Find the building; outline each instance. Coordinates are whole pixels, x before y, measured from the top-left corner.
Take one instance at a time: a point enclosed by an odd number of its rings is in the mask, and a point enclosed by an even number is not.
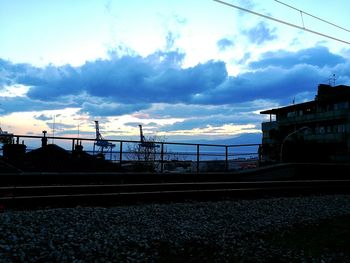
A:
[[[350,86],[341,85],[332,87],[331,85],[319,84],[318,91],[315,100],[279,108],[262,111],[261,114],[268,114],[270,117],[268,122],[262,123],[262,129],[263,135],[261,151],[262,161],[268,163],[281,161],[284,162],[350,162]]]

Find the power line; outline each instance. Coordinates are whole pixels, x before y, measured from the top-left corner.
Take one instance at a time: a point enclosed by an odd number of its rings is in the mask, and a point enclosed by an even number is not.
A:
[[[214,1],[237,9],[243,11],[268,19],[273,21],[287,25],[295,28],[309,32],[315,34],[334,40],[350,45],[350,42],[321,33],[307,28],[303,27],[278,19],[259,13],[240,7],[220,0],[212,0]]]
[[[299,9],[287,4],[282,2],[278,0],[274,0],[277,2],[288,7],[297,11],[301,13],[305,14],[318,20],[333,26],[348,32],[350,32],[350,30],[347,29],[343,27],[337,25],[333,23],[321,18],[311,14]]]

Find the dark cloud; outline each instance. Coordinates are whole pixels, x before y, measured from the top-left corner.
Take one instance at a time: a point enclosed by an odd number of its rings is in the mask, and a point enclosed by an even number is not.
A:
[[[221,52],[222,51],[223,51],[230,47],[234,46],[234,45],[233,41],[226,38],[223,38],[218,41],[217,42],[217,46]]]
[[[322,71],[317,67],[306,65],[298,65],[288,70],[285,69],[270,67],[263,70],[245,73],[237,77],[230,77],[214,89],[209,90],[196,97],[193,101],[194,104],[217,104],[237,103],[261,99],[267,99],[282,100],[298,93],[308,91],[315,90],[317,86],[317,80],[322,79]]]
[[[45,121],[52,120],[52,116],[48,116],[44,114],[40,114],[42,115],[35,115],[34,117],[35,119]]]
[[[217,85],[224,81],[227,75],[225,63],[221,62],[210,61],[204,64],[199,64],[193,68],[182,69],[179,65],[183,58],[183,54],[176,52],[159,52],[148,57],[144,58],[137,56],[114,57],[108,60],[98,60],[93,62],[89,62],[80,67],[76,68],[69,66],[43,69],[39,74],[30,75],[26,78],[22,76],[16,78],[17,82],[26,85],[33,85],[33,79],[38,80],[36,85],[32,86],[27,94],[29,98],[47,101],[60,100],[61,97],[72,95],[78,95],[84,92],[91,96],[108,98],[113,101],[122,104],[187,101],[195,94],[200,93]]]
[[[150,116],[160,116],[163,118],[194,118],[198,119],[205,118],[209,116],[230,116],[231,120],[233,119],[237,122],[243,123],[246,120],[240,120],[242,114],[248,115],[253,111],[260,110],[262,107],[275,106],[275,103],[268,101],[257,100],[243,103],[226,104],[214,105],[206,105],[184,104],[158,104],[147,110],[143,111],[145,113]]]
[[[0,59],[0,90],[5,86],[10,85],[12,81],[11,80],[11,76],[9,76],[10,71],[11,72],[8,68],[8,62],[2,59]]]
[[[101,104],[87,102],[82,104],[82,109],[81,107],[80,113],[84,113],[97,116],[116,116],[120,115],[129,114],[145,109],[149,108],[151,106],[148,104],[128,104],[106,103],[99,103]]]
[[[265,22],[261,22],[254,27],[248,30],[242,30],[241,32],[245,35],[246,35],[250,42],[259,45],[264,43],[264,42],[273,40],[277,38],[277,36],[275,34],[275,29],[270,29]]]
[[[316,66],[321,67],[327,66],[332,67],[342,63],[346,62],[346,59],[342,56],[331,53],[326,47],[320,46],[316,47],[305,49],[295,52],[286,51],[282,50],[272,52],[268,52],[264,54],[259,61],[252,62],[249,66],[254,69],[264,68],[270,66],[285,68],[287,69],[299,64],[304,64]]]
[[[315,47],[293,52],[280,51],[264,53],[259,60],[250,64],[251,70],[241,74],[236,77],[228,76],[225,63],[221,61],[210,61],[187,68],[180,67],[185,55],[179,51],[157,52],[146,57],[138,56],[134,54],[125,55],[121,57],[116,54],[111,53],[109,58],[88,62],[78,68],[68,65],[57,67],[52,65],[44,68],[39,68],[26,64],[14,64],[4,60],[0,60],[0,87],[12,84],[22,84],[30,87],[26,97],[6,98],[2,105],[7,104],[5,112],[38,110],[77,107],[83,112],[95,116],[114,116],[133,113],[151,111],[154,117],[158,112],[152,112],[152,105],[166,104],[168,111],[171,104],[174,108],[183,106],[183,116],[211,114],[223,114],[216,107],[222,106],[230,116],[229,105],[260,100],[271,100],[276,102],[283,103],[300,94],[311,94],[316,92],[317,85],[333,73],[337,73],[337,83],[347,85],[350,81],[350,63],[343,57],[333,54],[325,47]],[[189,107],[185,105],[207,105],[203,107]],[[158,115],[167,116],[166,112],[159,111]]]
[[[72,95],[79,95],[82,91],[84,82],[80,73],[80,68],[75,68],[69,65],[59,67],[49,66],[41,70],[37,69],[33,74],[29,74],[26,76],[21,76],[17,78],[18,82],[26,85],[30,85],[31,87],[27,94],[29,98],[42,100],[46,101],[48,100],[53,101],[65,96]]]
[[[154,122],[146,122],[142,121],[144,122],[132,122],[124,123],[125,126],[133,127],[135,128],[139,128],[139,125],[142,125],[147,127],[148,128],[153,127],[151,126],[155,127],[159,127],[159,124],[158,124]]]
[[[57,122],[53,123],[53,119],[51,122],[47,122],[46,124],[48,127],[52,127],[52,130],[54,127],[55,131],[55,132],[59,132],[72,129],[77,127],[74,125],[66,124],[59,122]]]
[[[17,83],[17,79],[22,76],[21,75],[30,77],[30,74],[27,74],[28,70],[28,69],[32,68],[30,65],[26,64],[20,64],[11,63],[10,61],[4,60],[0,58],[0,88],[4,87],[5,86],[12,85]]]
[[[157,105],[148,110],[144,111],[151,116],[155,116],[159,115],[165,118],[183,118],[186,120],[176,122],[173,124],[157,128],[160,131],[171,131],[192,129],[193,127],[200,128],[205,128],[209,125],[213,127],[219,127],[225,124],[229,124],[242,125],[254,123],[257,124],[261,122],[262,116],[258,113],[263,109],[276,107],[278,105],[270,101],[257,100],[249,102],[214,106],[212,105],[187,105],[183,104],[167,105]]]
[[[242,58],[237,62],[240,64],[245,64],[251,57],[251,53],[247,52],[249,53],[245,53]]]
[[[329,76],[333,76],[334,73],[334,75],[336,80],[336,84],[343,84],[350,85],[350,60],[343,64],[339,64],[332,68],[332,74]]]
[[[126,126],[134,127],[138,127],[138,125],[142,124],[138,122],[130,122],[123,124]]]
[[[252,114],[252,112],[235,112],[237,113],[232,115],[228,114],[225,115],[223,111],[223,114],[217,115],[210,115],[201,117],[186,119],[185,121],[177,122],[171,125],[164,126],[163,128],[159,128],[160,131],[169,131],[188,130],[194,128],[205,128],[209,126],[216,127],[220,127],[223,125],[227,124],[242,125],[254,123],[261,123],[261,115],[257,114]]]
[[[12,62],[0,59],[0,88],[7,85],[21,84],[22,83],[26,85],[33,86],[42,84],[45,77],[49,75],[48,72],[44,71],[40,68],[33,67],[32,65],[23,63],[12,63]],[[55,67],[50,67],[53,68]]]
[[[71,107],[78,107],[78,105],[74,103],[67,103],[55,102],[43,101],[33,100],[29,98],[25,97],[0,97],[0,114],[8,114],[14,112],[26,112],[33,111],[50,110],[54,110],[66,108]]]

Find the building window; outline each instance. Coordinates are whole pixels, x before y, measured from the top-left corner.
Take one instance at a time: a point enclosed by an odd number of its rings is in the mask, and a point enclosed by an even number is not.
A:
[[[269,138],[269,131],[263,131],[263,138]]]
[[[297,116],[296,115],[296,112],[294,111],[292,112],[288,112],[287,115],[288,118],[293,117]]]
[[[340,125],[333,125],[333,133],[338,133],[338,126]]]
[[[346,132],[346,128],[345,124],[341,124],[339,125],[338,126],[338,133],[345,133]]]
[[[349,103],[347,100],[346,102],[342,102],[336,103],[334,105],[334,110],[338,110],[347,109],[349,108]]]
[[[320,134],[324,134],[325,132],[325,127],[324,126],[320,126],[319,128],[318,126],[318,133]]]

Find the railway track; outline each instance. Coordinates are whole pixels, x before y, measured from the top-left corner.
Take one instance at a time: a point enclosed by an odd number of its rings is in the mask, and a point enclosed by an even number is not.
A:
[[[170,183],[144,183],[122,184],[68,185],[42,185],[20,186],[6,186],[0,187],[0,206],[7,208],[29,208],[50,206],[51,207],[70,207],[80,205],[94,205],[105,206],[131,204],[149,202],[166,202],[192,200],[213,200],[229,198],[256,198],[274,196],[322,194],[350,193],[350,180],[298,180],[296,181],[269,181],[247,182],[192,182]]]

